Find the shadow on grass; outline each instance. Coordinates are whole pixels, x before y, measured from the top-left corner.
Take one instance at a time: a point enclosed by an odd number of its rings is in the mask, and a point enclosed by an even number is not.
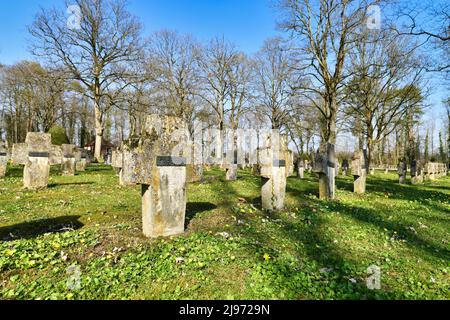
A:
[[[301,216],[299,221],[286,221],[280,213],[269,214],[271,219],[282,221],[279,229],[282,235],[279,239],[289,239],[287,243],[296,243],[300,245],[289,253],[298,257],[300,264],[284,258],[271,260],[269,264],[263,264],[266,286],[271,287],[271,293],[281,289],[291,298],[304,298],[317,297],[326,299],[337,297],[329,292],[335,292],[340,299],[392,299],[403,297],[403,293],[384,286],[381,290],[373,291],[368,289],[365,284],[366,270],[369,266],[358,260],[357,255],[353,258],[341,251],[346,249],[336,244],[332,236],[324,232],[329,226],[325,219],[319,213],[312,213]],[[309,177],[298,182],[293,179],[288,185],[286,191],[310,204],[322,206],[325,204],[329,210],[338,212],[351,218],[359,223],[371,225],[381,230],[386,230],[402,239],[406,240],[405,244],[413,249],[423,252],[427,255],[445,260],[450,260],[450,252],[443,244],[427,239],[409,228],[411,224],[407,221],[391,221],[383,214],[388,212],[354,206],[333,201],[325,202],[306,196],[310,194],[317,195],[317,185],[315,177]],[[391,192],[394,199],[417,200],[439,196],[442,200],[442,193],[425,190],[420,190],[415,186],[399,186],[395,179],[381,179],[377,182],[378,177],[373,177],[368,180],[368,192]],[[251,241],[247,248],[250,252],[262,254],[268,252],[275,257],[284,253],[274,242],[274,238],[264,232],[258,231],[258,225],[254,225],[244,231],[244,237]],[[337,183],[340,188],[351,191],[353,187],[352,177],[338,178]],[[350,282],[351,278],[361,279],[355,283]],[[373,261],[378,259],[375,254]],[[331,271],[318,271],[323,269]]]
[[[114,173],[115,171],[112,166],[99,164],[89,164],[91,165],[87,166],[84,172],[81,173],[85,174],[107,174]]]
[[[427,189],[435,186],[423,185],[399,185],[395,180],[383,179],[371,179],[367,181],[367,192],[376,192],[389,193],[389,199],[392,199],[417,202],[423,205],[431,207],[436,210],[450,213],[450,210],[441,205],[430,203],[430,199],[436,200],[437,199],[441,202],[446,203],[450,203],[450,194],[446,193]],[[435,188],[438,189],[446,189],[444,188]]]
[[[53,188],[65,186],[86,185],[91,185],[95,183],[93,182],[74,182],[70,183],[52,183],[48,185],[48,188]]]
[[[185,227],[186,228],[187,228],[191,220],[194,219],[197,214],[204,212],[213,210],[217,208],[217,206],[211,203],[207,202],[188,202],[186,206]]]
[[[5,241],[12,241],[20,239],[31,239],[47,233],[61,233],[80,229],[85,225],[79,221],[80,216],[63,216],[61,217],[44,219],[21,223],[4,227],[0,227],[0,240]]]
[[[24,166],[19,165],[15,165],[13,166],[7,166],[7,169],[5,177],[19,178],[23,176],[23,168]]]
[[[347,205],[337,202],[329,202],[330,209],[341,213],[348,216],[357,221],[364,223],[370,224],[381,230],[387,230],[392,234],[395,232],[398,238],[406,240],[406,245],[423,251],[432,256],[445,259],[450,260],[450,250],[443,245],[439,245],[438,243],[433,243],[423,238],[410,229],[411,224],[407,221],[403,222],[397,221],[391,221],[378,210],[369,209],[360,207]]]

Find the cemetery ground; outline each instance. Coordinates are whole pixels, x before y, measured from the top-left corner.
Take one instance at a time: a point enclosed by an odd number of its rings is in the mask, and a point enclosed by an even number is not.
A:
[[[236,182],[225,181],[225,172],[215,169],[206,172],[202,182],[189,184],[185,234],[167,239],[149,240],[142,235],[140,186],[121,187],[113,170],[109,166],[94,165],[73,177],[63,177],[52,167],[48,189],[37,191],[22,190],[22,166],[9,167],[6,178],[0,181],[0,299],[446,299],[450,298],[450,177],[417,185],[398,185],[398,175],[379,172],[367,179],[367,193],[362,195],[352,193],[353,177],[337,177],[337,200],[328,202],[317,200],[317,178],[308,174],[304,180],[293,177],[288,179],[286,191],[286,210],[275,213],[261,212],[260,207],[260,177],[252,176],[249,171],[240,170]],[[381,268],[381,290],[369,290],[366,285],[367,270],[372,264]]]

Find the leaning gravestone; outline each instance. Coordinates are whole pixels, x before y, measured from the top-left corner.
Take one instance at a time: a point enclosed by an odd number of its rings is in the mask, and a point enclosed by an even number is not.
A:
[[[353,156],[351,164],[352,174],[354,177],[354,192],[360,194],[365,193],[366,189],[367,166],[367,160],[365,151],[359,151],[355,152],[354,156]]]
[[[126,174],[133,183],[142,185],[142,201],[143,233],[148,237],[152,238],[176,235],[184,232],[186,204],[186,159],[183,154],[189,141],[189,135],[186,124],[182,119],[169,116],[151,115],[146,118],[145,133],[138,142],[133,142],[124,149],[123,164],[122,170],[127,170]]]
[[[329,143],[327,143],[326,147],[321,147],[316,154],[314,164],[313,170],[319,177],[319,199],[335,199],[335,164],[336,160],[335,156],[334,145]]]
[[[1,178],[5,177],[6,173],[8,158],[7,146],[5,142],[1,141],[0,142],[0,178]]]
[[[399,183],[402,184],[406,184],[407,165],[407,164],[405,159],[401,159],[398,165],[398,167]]]
[[[61,147],[63,155],[62,162],[62,175],[65,176],[73,176],[75,175],[76,165],[76,146],[71,144],[63,144]]]
[[[260,171],[262,182],[261,194],[262,204],[262,209],[272,211],[282,210],[284,208],[284,204],[286,185],[286,159],[281,159],[285,155],[279,149],[278,143],[273,140],[277,139],[273,135],[267,139],[269,140],[266,148],[260,149],[259,155],[260,163]]]
[[[27,189],[38,189],[47,187],[51,162],[56,162],[61,161],[61,158],[58,159],[59,153],[59,148],[54,148],[51,143],[51,135],[44,133],[36,133],[28,132],[25,143],[17,144],[13,144],[12,159],[14,164],[25,164],[23,177],[24,187]],[[57,156],[54,155],[55,151]]]

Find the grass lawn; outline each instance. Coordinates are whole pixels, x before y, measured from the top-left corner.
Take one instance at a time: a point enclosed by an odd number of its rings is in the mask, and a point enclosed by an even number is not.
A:
[[[36,192],[22,190],[22,167],[9,167],[7,177],[0,180],[0,299],[450,299],[450,177],[418,186],[397,184],[397,175],[380,173],[368,178],[366,195],[352,194],[352,177],[338,177],[337,201],[327,202],[317,200],[318,183],[316,178],[308,176],[303,180],[293,177],[288,179],[285,211],[272,214],[260,211],[260,179],[240,170],[238,181],[226,183],[223,172],[216,170],[206,172],[204,182],[189,185],[185,234],[169,239],[149,240],[142,236],[141,229],[140,187],[121,187],[111,167],[95,165],[74,177],[62,177],[53,168],[48,189]],[[367,268],[372,265],[381,267],[381,290],[369,290],[366,286]],[[79,266],[80,282],[73,281],[75,269],[70,266]],[[76,285],[73,290],[68,290],[68,284]]]

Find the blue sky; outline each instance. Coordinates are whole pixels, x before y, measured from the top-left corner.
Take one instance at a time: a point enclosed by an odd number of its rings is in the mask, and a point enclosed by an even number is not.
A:
[[[177,30],[182,33],[189,33],[201,41],[206,41],[214,36],[221,35],[233,42],[242,50],[250,54],[256,52],[267,38],[280,34],[276,29],[277,11],[273,6],[273,0],[128,0],[130,11],[142,21],[147,35],[154,31],[166,28]],[[27,41],[29,37],[26,26],[31,24],[40,7],[64,6],[64,0],[0,0],[0,63],[11,64],[26,59],[33,59],[27,50]],[[443,109],[441,101],[448,94],[448,90],[438,82],[434,86],[434,93],[428,102],[433,106],[427,112],[425,119],[434,119],[439,123],[443,116]]]
[[[179,32],[191,34],[201,41],[205,41],[216,35],[223,35],[234,43],[242,50],[249,53],[256,52],[266,38],[277,35],[276,26],[277,15],[271,4],[273,0],[128,0],[129,10],[141,20],[144,26],[146,34],[165,28],[178,30]],[[60,6],[64,4],[63,0],[0,0],[0,63],[7,64],[12,64],[24,59],[31,58],[27,50],[26,40],[28,36],[26,26],[32,23],[34,17],[40,6],[47,8],[54,6]]]

